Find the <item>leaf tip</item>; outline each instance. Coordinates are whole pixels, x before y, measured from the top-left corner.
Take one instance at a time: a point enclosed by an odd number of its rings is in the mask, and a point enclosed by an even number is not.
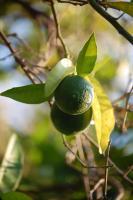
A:
[[[90,39],[94,39],[96,41],[95,33],[93,31],[90,37]]]

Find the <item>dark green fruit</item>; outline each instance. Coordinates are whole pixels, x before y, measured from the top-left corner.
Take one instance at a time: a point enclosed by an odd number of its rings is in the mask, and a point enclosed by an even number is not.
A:
[[[70,115],[63,112],[59,109],[55,103],[54,104],[51,110],[51,118],[54,125],[58,131],[67,135],[69,135],[74,134],[83,130],[89,126],[92,116],[92,108],[90,107],[85,113],[78,115]]]
[[[70,75],[66,77],[65,77],[55,91],[55,97],[56,103],[59,108],[59,109],[68,114],[77,115],[81,114],[87,111],[91,105],[93,98],[93,89],[89,82],[83,78],[77,75]]]

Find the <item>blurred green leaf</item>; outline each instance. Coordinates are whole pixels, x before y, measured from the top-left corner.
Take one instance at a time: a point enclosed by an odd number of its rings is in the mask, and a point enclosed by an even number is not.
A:
[[[112,80],[116,74],[117,68],[117,62],[114,61],[111,57],[107,56],[106,55],[103,59],[96,64],[94,69],[93,71],[95,75],[95,77],[99,79],[101,83],[107,84],[108,83],[111,81],[112,81]]]
[[[97,58],[97,49],[94,33],[93,33],[80,52],[77,60],[77,67],[76,65],[78,75],[83,75],[83,76],[87,75],[92,72],[93,69]]]
[[[116,2],[106,2],[106,4],[108,7],[123,11],[124,13],[128,13],[127,14],[132,16],[133,18],[133,2],[127,2],[120,1]]]
[[[17,135],[15,134],[13,134],[10,139],[9,141],[5,155],[0,168],[0,191],[5,192],[11,191],[16,189],[18,186],[20,182],[22,176],[22,172],[24,163],[24,156],[23,151],[21,146],[20,141]]]
[[[28,196],[22,193],[18,192],[7,192],[9,193],[2,194],[2,197],[1,195],[2,200],[32,200],[31,197]]]
[[[102,152],[104,153],[108,145],[109,139],[110,139],[110,135],[114,127],[115,121],[113,110],[113,108],[110,101],[104,91],[101,85],[100,84],[94,77],[90,76],[88,78],[91,84],[93,85],[94,89],[94,96],[95,94],[94,100],[92,104],[93,113],[95,124],[96,131],[97,137],[97,141],[99,146],[99,150],[100,154]]]
[[[46,81],[45,88],[45,96],[47,97],[51,95],[52,95],[52,94],[58,86],[60,83],[64,78],[66,76],[69,74],[74,72],[74,66],[73,68],[71,60],[67,59],[68,58],[64,58],[60,60],[56,65],[50,72],[48,77]]]
[[[105,56],[103,59],[96,63],[96,64],[93,70],[93,74],[97,73],[98,71],[102,69],[106,64],[106,67],[111,60],[112,59],[108,56]]]
[[[48,100],[48,98],[45,98],[44,95],[44,90],[45,84],[30,84],[32,85],[28,85],[20,87],[13,88],[5,91],[1,93],[1,96],[9,97],[10,98],[23,103],[32,104],[38,104],[43,103],[43,102]]]

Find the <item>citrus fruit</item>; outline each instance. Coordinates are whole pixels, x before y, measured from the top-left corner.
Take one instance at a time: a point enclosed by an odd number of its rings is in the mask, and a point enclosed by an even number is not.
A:
[[[59,109],[68,114],[76,115],[81,114],[88,110],[91,105],[93,98],[93,89],[91,85],[90,85],[88,81],[78,75],[68,75],[70,76],[66,76],[60,84],[55,91],[55,97],[56,103],[59,108]]]
[[[90,107],[85,113],[78,115],[73,115],[67,114],[61,111],[55,103],[54,104],[51,110],[51,118],[53,123],[55,127],[58,131],[63,133],[67,135],[69,135],[74,134],[83,130],[89,125],[92,117],[92,108]]]

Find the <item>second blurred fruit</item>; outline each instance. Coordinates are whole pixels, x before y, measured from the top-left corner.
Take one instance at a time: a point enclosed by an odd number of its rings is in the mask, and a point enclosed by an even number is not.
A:
[[[74,134],[83,130],[87,128],[90,123],[92,116],[92,108],[90,107],[87,111],[82,114],[78,115],[70,115],[65,113],[61,111],[55,103],[53,104],[51,111],[51,118],[53,123],[55,127],[58,131],[67,135],[69,135]]]

